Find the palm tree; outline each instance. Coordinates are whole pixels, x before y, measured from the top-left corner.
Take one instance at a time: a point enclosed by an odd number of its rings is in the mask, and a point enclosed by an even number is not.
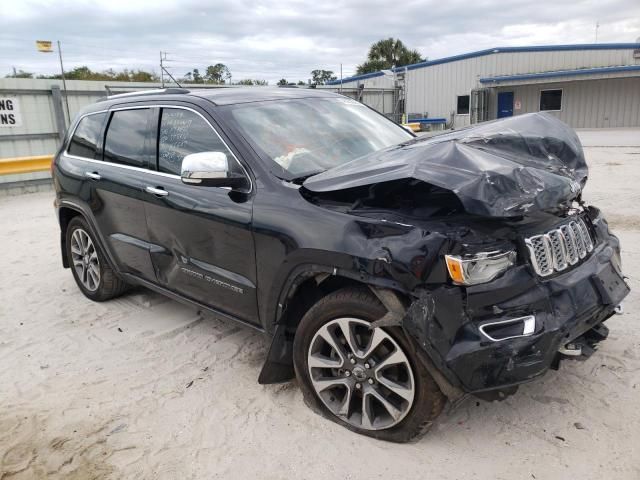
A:
[[[420,53],[414,49],[408,49],[400,39],[388,38],[379,41],[371,45],[367,57],[367,61],[357,67],[358,74],[368,73],[385,69],[407,65],[424,61]]]

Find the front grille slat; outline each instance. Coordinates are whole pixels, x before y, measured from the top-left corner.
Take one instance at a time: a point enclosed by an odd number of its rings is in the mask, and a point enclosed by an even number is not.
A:
[[[567,264],[565,250],[566,250],[564,237],[561,231],[559,229],[550,231],[547,235],[550,243],[554,266],[555,270],[561,271],[567,268]]]
[[[569,226],[574,233],[576,239],[577,249],[580,259],[585,257],[587,253],[586,247],[584,241],[582,237],[583,233],[576,222],[573,221],[569,223]]]
[[[531,262],[536,272],[541,276],[548,276],[555,272],[564,271],[568,266],[577,264],[580,260],[585,258],[594,248],[594,244],[586,224],[582,218],[578,218],[545,233],[525,238],[525,244],[529,250]]]
[[[579,258],[576,239],[573,231],[568,225],[564,225],[559,228],[564,237],[566,242],[567,260],[570,265],[575,265],[579,260]]]
[[[579,229],[580,229],[585,246],[587,252],[591,252],[594,247],[593,241],[590,236],[589,231],[584,221],[581,217],[578,222]]]

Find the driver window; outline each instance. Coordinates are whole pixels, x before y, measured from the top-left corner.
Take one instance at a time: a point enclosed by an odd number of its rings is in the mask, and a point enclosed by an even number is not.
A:
[[[210,152],[222,152],[226,154],[228,159],[230,168],[233,168],[236,162],[234,158],[217,134],[205,120],[192,111],[172,108],[163,108],[161,113],[158,150],[158,171],[172,174],[180,175],[182,161],[185,156],[193,153]]]

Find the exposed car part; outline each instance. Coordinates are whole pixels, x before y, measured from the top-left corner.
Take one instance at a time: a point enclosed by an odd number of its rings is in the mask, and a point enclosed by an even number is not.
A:
[[[582,346],[574,343],[569,343],[558,348],[558,352],[564,355],[575,357],[578,357],[582,355]]]
[[[608,337],[609,331],[605,325],[599,324],[581,335],[573,339],[569,342],[559,347],[555,362],[551,367],[557,369],[561,359],[584,361],[589,358],[597,349],[599,343]]]

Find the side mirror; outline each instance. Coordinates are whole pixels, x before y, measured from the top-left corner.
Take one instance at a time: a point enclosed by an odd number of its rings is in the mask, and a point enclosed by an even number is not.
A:
[[[230,171],[227,156],[224,152],[201,152],[187,155],[182,161],[181,172],[181,178],[183,183],[195,185],[237,188],[246,185],[246,180],[244,176]]]

